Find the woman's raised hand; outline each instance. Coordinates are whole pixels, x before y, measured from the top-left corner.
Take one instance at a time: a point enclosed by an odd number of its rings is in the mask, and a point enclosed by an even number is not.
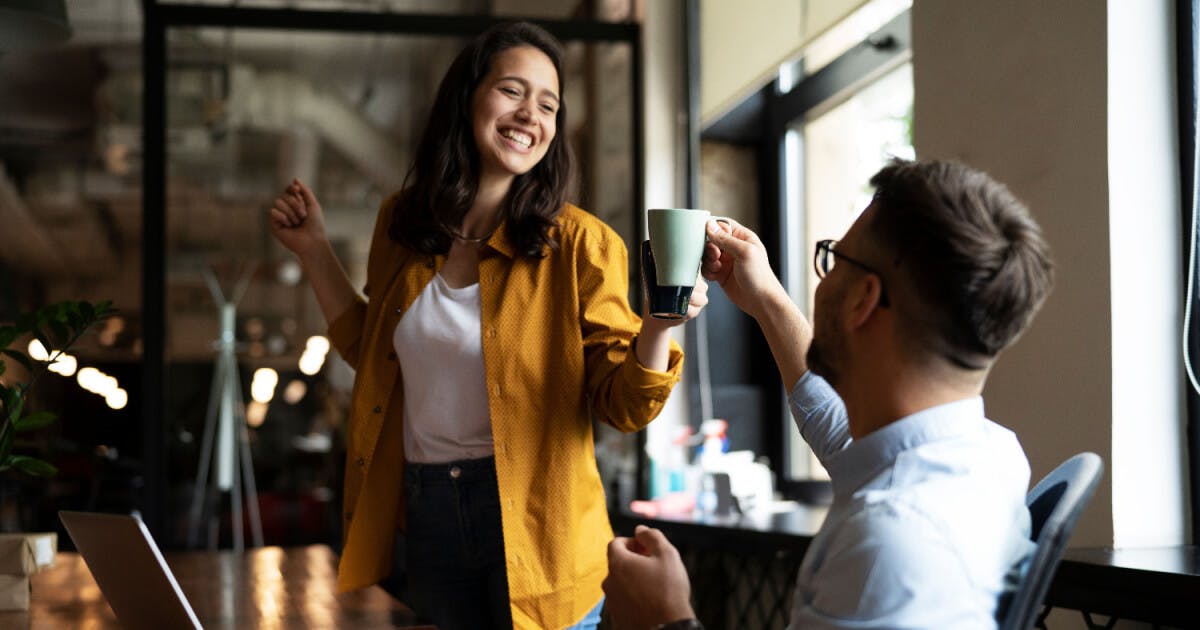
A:
[[[281,244],[301,258],[326,243],[326,231],[322,209],[311,189],[295,178],[274,201],[269,213],[272,232]]]

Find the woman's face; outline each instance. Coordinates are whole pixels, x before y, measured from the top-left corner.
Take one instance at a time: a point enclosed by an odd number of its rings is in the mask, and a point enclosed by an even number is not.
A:
[[[558,75],[550,58],[539,49],[528,45],[504,50],[493,57],[490,69],[476,89],[472,101],[473,132],[480,159],[481,177],[512,177],[528,172],[544,157],[556,133],[556,117],[560,104]]]

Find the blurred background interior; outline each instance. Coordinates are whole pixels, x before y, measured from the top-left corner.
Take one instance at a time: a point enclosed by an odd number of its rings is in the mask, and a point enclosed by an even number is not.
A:
[[[383,197],[400,187],[437,83],[464,40],[500,19],[527,18],[546,24],[568,47],[564,97],[571,105],[568,137],[581,164],[577,203],[607,221],[636,252],[645,204],[707,208],[763,231],[795,300],[806,305],[812,286],[809,246],[780,237],[785,233],[840,234],[870,199],[862,183],[890,156],[912,157],[912,89],[907,0],[797,2],[777,42],[736,55],[706,55],[704,93],[696,70],[702,37],[727,49],[737,35],[721,32],[737,3],[705,3],[703,32],[700,2],[625,0],[284,0],[180,2],[69,0],[43,3],[0,3],[9,49],[0,58],[0,319],[66,299],[111,300],[120,312],[76,347],[74,373],[47,376],[35,390],[33,404],[59,413],[62,419],[27,445],[61,469],[51,481],[9,475],[0,478],[0,529],[57,529],[56,510],[140,511],[165,547],[241,545],[246,524],[269,544],[338,543],[343,431],[353,373],[324,339],[324,322],[296,260],[272,239],[265,216],[269,201],[295,176],[313,185],[327,212],[331,240],[356,285],[361,287],[376,209]],[[771,508],[780,499],[826,500],[828,482],[789,422],[773,361],[754,325],[718,293],[703,320],[679,334],[689,354],[687,376],[660,419],[645,433],[629,437],[598,426],[596,451],[614,509],[637,499],[657,499],[665,512],[698,510],[702,471],[728,451],[737,454],[733,488],[745,507]],[[246,431],[248,466],[210,430],[226,419]],[[803,95],[771,118],[765,122],[763,102],[789,92]],[[230,491],[257,492],[257,514],[235,510]],[[785,59],[776,72],[756,77],[743,70],[775,55]],[[762,155],[764,129],[785,143],[786,156]],[[631,264],[631,302],[638,303],[637,265]],[[229,344],[230,370],[220,367],[221,339]]]

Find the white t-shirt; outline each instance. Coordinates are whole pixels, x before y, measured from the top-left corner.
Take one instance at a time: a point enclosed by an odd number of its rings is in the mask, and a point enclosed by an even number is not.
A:
[[[438,273],[403,315],[394,333],[393,342],[401,369],[404,391],[404,446],[406,460],[419,463],[439,463],[492,456],[494,451],[481,342],[481,303],[478,283],[462,288],[451,288]]]

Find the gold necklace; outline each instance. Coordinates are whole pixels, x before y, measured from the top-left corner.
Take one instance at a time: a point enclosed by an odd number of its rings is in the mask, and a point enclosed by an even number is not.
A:
[[[494,227],[485,235],[478,237],[470,237],[465,235],[443,223],[442,228],[446,230],[451,236],[458,240],[468,243],[476,244],[485,242],[489,240],[499,226]]]

